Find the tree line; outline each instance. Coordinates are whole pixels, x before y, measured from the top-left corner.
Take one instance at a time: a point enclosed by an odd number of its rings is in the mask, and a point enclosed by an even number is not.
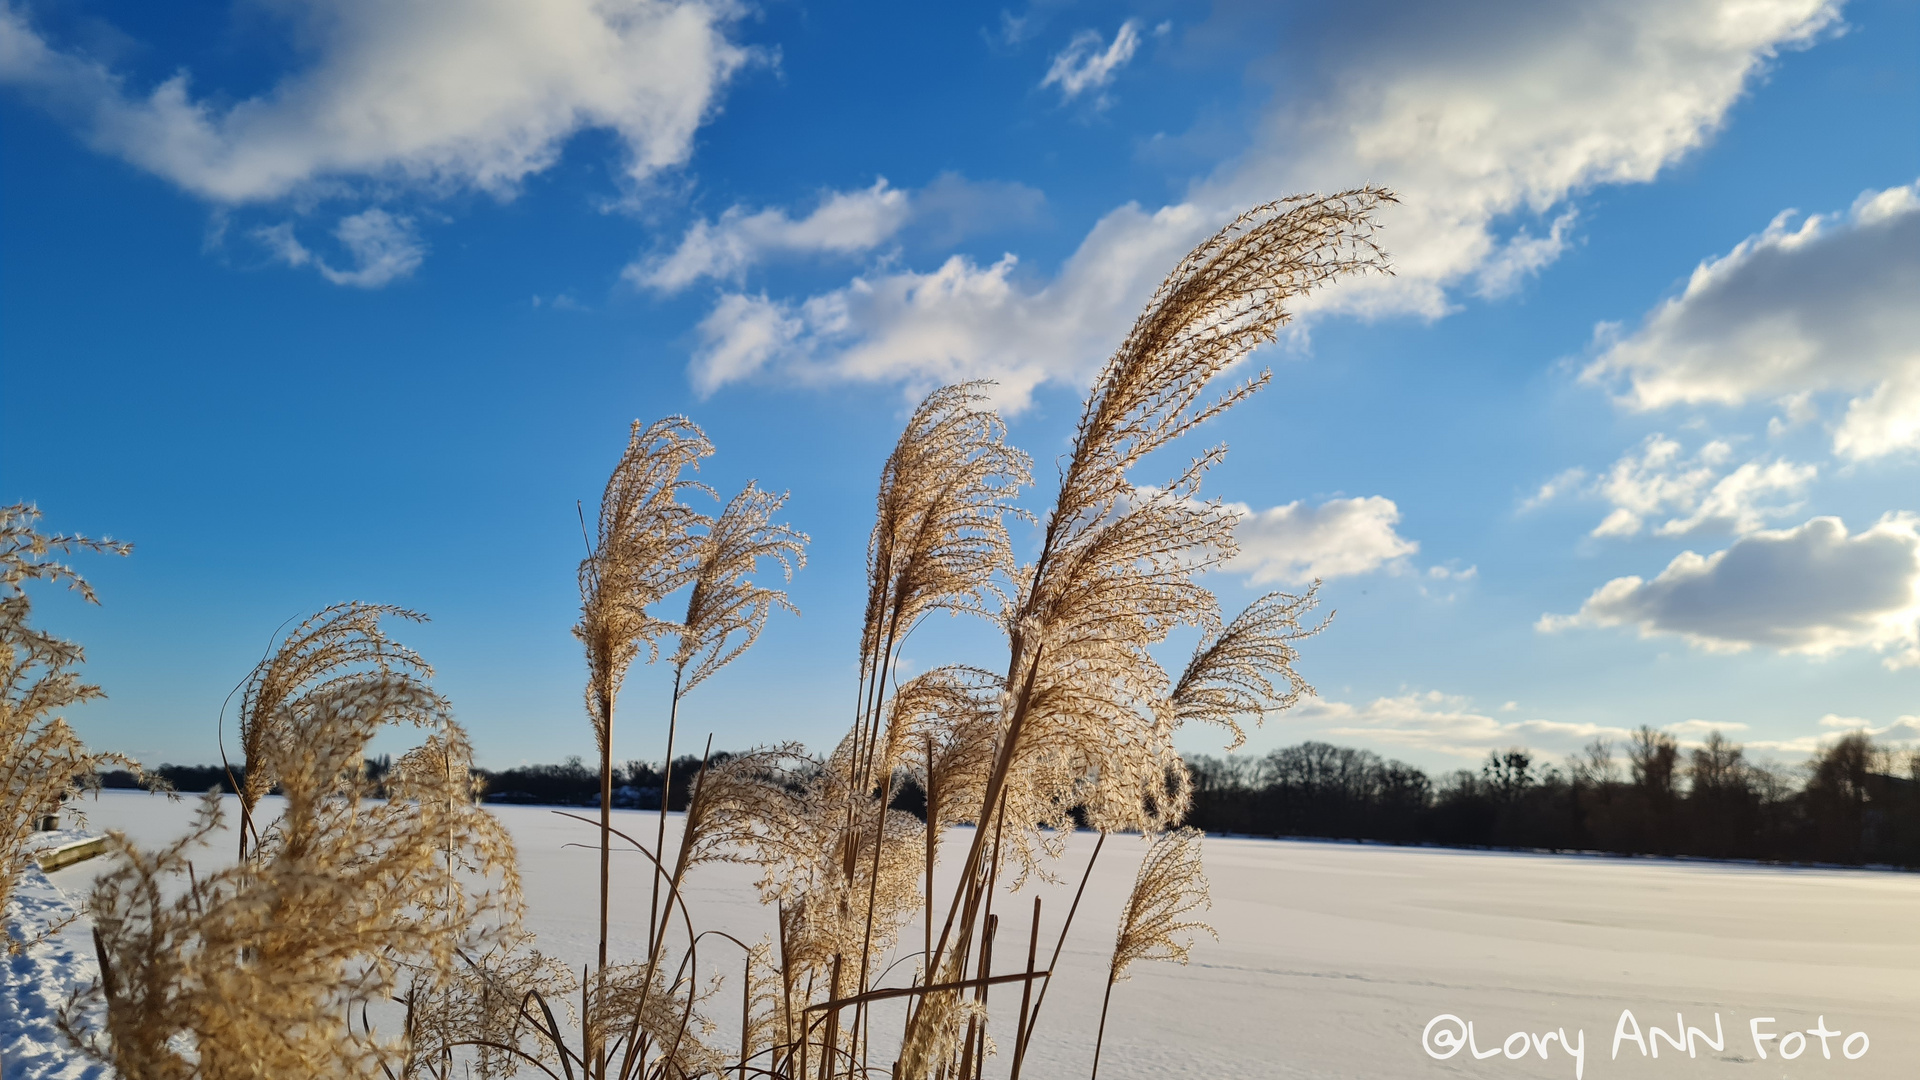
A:
[[[1848,734],[1795,770],[1756,761],[1716,731],[1690,751],[1666,734],[1643,726],[1621,745],[1598,739],[1560,766],[1542,761],[1523,748],[1492,752],[1480,768],[1458,770],[1435,778],[1411,765],[1357,749],[1310,741],[1256,758],[1188,758],[1195,791],[1188,823],[1211,832],[1428,844],[1920,867],[1920,753],[1877,746],[1865,732]]]

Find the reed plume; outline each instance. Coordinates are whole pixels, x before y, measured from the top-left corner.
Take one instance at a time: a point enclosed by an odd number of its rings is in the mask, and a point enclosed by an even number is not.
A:
[[[259,802],[280,780],[275,765],[288,751],[294,732],[310,722],[317,703],[350,688],[379,686],[391,679],[423,684],[433,671],[418,654],[389,638],[380,623],[384,617],[420,622],[424,616],[398,607],[354,601],[330,606],[306,619],[254,668],[245,682],[238,723],[244,767],[235,784],[240,808],[239,855],[244,860],[261,839],[254,812]],[[417,725],[444,711],[444,701],[426,707],[430,695],[422,695],[421,705],[403,718]]]
[[[1302,595],[1272,592],[1255,601],[1223,629],[1204,638],[1167,698],[1166,706],[1176,726],[1195,720],[1225,727],[1232,735],[1229,751],[1244,745],[1246,735],[1240,718],[1251,715],[1258,725],[1267,713],[1292,707],[1302,695],[1312,695],[1314,689],[1293,669],[1299,655],[1293,643],[1322,631],[1331,617],[1309,628],[1300,619],[1317,605],[1317,581]]]
[[[537,1001],[566,1001],[572,980],[563,964],[534,950],[526,936],[508,936],[478,956],[463,953],[451,968],[420,973],[408,986],[400,1003],[405,1007],[405,1058],[397,1073],[401,1080],[450,1080],[459,1075],[487,1080],[517,1075],[524,1064],[548,1071],[561,1063],[553,1043],[541,1034],[545,1018],[533,1004]]]
[[[91,753],[57,713],[62,708],[105,696],[99,686],[83,682],[75,668],[85,660],[82,647],[29,625],[32,601],[25,588],[28,582],[64,583],[87,603],[99,603],[93,588],[69,566],[51,557],[56,553],[93,552],[126,556],[132,545],[112,540],[39,531],[40,512],[29,504],[0,505],[0,910],[4,908],[16,884],[33,860],[26,843],[42,817],[57,814],[82,783],[109,762],[138,768],[121,755]],[[10,952],[17,944],[9,935],[4,943]]]
[[[597,965],[607,968],[613,761],[613,726],[616,701],[627,671],[644,646],[650,661],[658,656],[658,638],[680,627],[651,613],[651,606],[693,580],[697,572],[701,530],[711,521],[681,502],[683,493],[694,490],[712,494],[711,489],[682,475],[714,450],[702,431],[687,418],[672,415],[644,428],[635,420],[627,447],[608,480],[600,505],[597,534],[578,570],[582,614],[573,632],[585,648],[588,670],[586,703],[600,757],[600,893]],[[590,1023],[585,1032],[589,1044],[600,1036]],[[604,1073],[604,1055],[589,1055]]]
[[[756,642],[771,612],[779,608],[799,615],[784,591],[757,585],[752,579],[764,559],[776,564],[787,582],[805,563],[806,534],[771,520],[788,498],[765,491],[751,482],[724,509],[694,546],[694,567],[685,618],[674,630],[678,636],[659,812],[654,850],[664,862],[665,821],[672,785],[673,752],[680,701],[697,686],[746,651]],[[659,904],[660,871],[656,868],[650,905],[650,941]]]
[[[1114,984],[1125,979],[1127,967],[1139,960],[1163,960],[1187,964],[1192,946],[1192,932],[1200,929],[1218,938],[1209,924],[1185,917],[1210,905],[1207,886],[1201,867],[1199,829],[1183,828],[1157,836],[1137,873],[1135,883],[1123,912],[1109,971],[1096,1046],[1092,1075],[1096,1077],[1107,1012]]]
[[[522,908],[512,843],[498,821],[476,804],[466,769],[451,764],[471,760],[466,736],[410,665],[330,679],[274,711],[277,732],[252,763],[276,778],[287,803],[283,814],[264,830],[248,860],[211,874],[195,873],[189,854],[225,824],[218,793],[208,793],[189,836],[160,851],[145,851],[118,834],[110,834],[119,862],[97,882],[91,898],[102,980],[67,1013],[69,1033],[131,1080],[180,1077],[377,1076],[411,1059],[409,1033],[388,1037],[350,1023],[355,1012],[404,988],[451,978],[461,952],[481,952],[515,930]],[[379,729],[398,723],[424,723],[435,731],[428,749],[387,778],[385,801],[368,797],[362,766],[367,743]],[[311,642],[298,633],[284,645],[272,670],[292,670]],[[105,1032],[85,1029],[86,1007],[105,1005]]]
[[[573,633],[584,645],[588,662],[587,707],[603,757],[611,746],[611,715],[626,672],[643,648],[657,658],[659,636],[676,630],[679,625],[654,616],[650,606],[694,580],[700,532],[710,520],[680,502],[685,492],[696,490],[712,495],[711,489],[682,475],[714,450],[702,431],[687,418],[673,415],[643,428],[635,421],[627,448],[611,475],[601,500],[596,541],[578,570],[583,614]]]

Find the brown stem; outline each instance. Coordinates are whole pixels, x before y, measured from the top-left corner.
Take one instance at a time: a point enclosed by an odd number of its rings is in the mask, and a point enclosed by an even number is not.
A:
[[[610,865],[612,774],[613,702],[612,693],[603,693],[601,697],[602,707],[602,724],[600,784],[600,845],[597,973],[603,997],[605,992],[605,972],[607,965],[610,888]],[[594,1075],[604,1078],[607,1064],[605,1050],[596,1037],[588,1042],[594,1065]]]
[[[980,1016],[984,1017],[990,989],[993,949],[999,923],[998,915],[987,915],[978,968],[980,985],[975,994],[981,1008]],[[963,1068],[961,1080],[979,1080],[979,1074],[984,1071],[986,1031],[984,1020],[978,1036],[979,1044],[975,1059],[975,1071],[969,1075]]]
[[[996,976],[985,979],[977,978],[907,987],[896,987],[873,990],[847,998],[830,1000],[805,1007],[807,1012],[839,1008],[862,1001],[869,1002],[900,997],[922,997],[935,993],[973,989],[985,984],[997,985],[1045,978],[1051,972],[1042,971]]]
[[[1094,865],[1103,847],[1107,834],[1103,830],[1099,836],[1061,930],[1047,968],[1048,976],[1043,981],[1032,1012],[1022,1031],[1018,1033],[1014,1073],[1008,1080],[1017,1080],[1019,1062],[1023,1057],[1048,989],[1052,970],[1057,966],[1062,949]]]
[[[681,695],[680,688],[684,666],[676,668],[675,678],[670,705],[669,728],[666,749],[666,757],[662,772],[661,792],[658,818],[655,850],[658,855],[664,856],[664,834],[667,811],[670,800],[673,759],[673,748],[677,723],[677,706]],[[658,866],[653,877],[649,908],[649,923],[648,940],[650,944],[655,938],[656,922],[658,915],[658,895],[661,882],[660,870]]]
[[[1096,1044],[1090,1080],[1097,1080],[1098,1065],[1104,1037],[1104,1031],[1112,990],[1115,980],[1110,970],[1110,975],[1103,998],[1103,1005],[1096,1040]]]
[[[977,874],[986,838],[985,824],[992,817],[1003,795],[1005,780],[1030,704],[1033,684],[1038,672],[1041,649],[1037,649],[1033,665],[1029,670],[1004,742],[1001,748],[983,800],[983,810],[961,876],[961,880],[937,945],[928,962],[928,972],[938,971],[957,915],[962,915],[963,935],[967,933],[977,915],[977,894],[970,894],[971,879]],[[921,1008],[915,1007],[915,1022],[920,1018]],[[968,909],[962,914],[963,897]]]
[[[1039,936],[1042,901],[1038,895],[1034,901],[1026,969],[1029,979],[1023,984],[1021,1002],[1016,1022],[1014,1055],[1008,1080],[1017,1080],[1022,1066],[1025,1048],[1025,1038],[1032,995],[1032,976],[1037,956],[1037,945]]]
[[[822,1057],[819,1076],[820,1080],[828,1080],[831,1075],[830,1068],[837,1050],[839,1011],[838,1007],[827,1010],[826,1025],[823,1037]],[[837,954],[834,958],[830,976],[830,994],[838,994],[842,964],[842,957]]]

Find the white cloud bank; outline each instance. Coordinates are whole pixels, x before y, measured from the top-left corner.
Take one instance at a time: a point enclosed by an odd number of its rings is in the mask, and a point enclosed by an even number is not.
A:
[[[93,58],[57,48],[35,32],[22,8],[0,2],[0,81],[27,89],[72,118],[94,145],[212,201],[234,204],[279,198],[321,181],[367,179],[430,186],[468,186],[500,194],[554,162],[565,139],[585,128],[610,128],[626,146],[628,175],[637,180],[687,160],[694,132],[710,113],[726,80],[751,58],[725,36],[736,10],[708,0],[418,0],[309,0],[273,7],[296,21],[295,36],[313,60],[260,95],[230,102],[215,93],[196,96],[188,74],[180,72],[144,94]]]
[[[1018,407],[1046,379],[1077,380],[1113,347],[1161,278],[1190,247],[1242,209],[1299,190],[1335,191],[1369,181],[1396,188],[1404,201],[1381,214],[1397,275],[1349,282],[1313,298],[1302,310],[1441,316],[1455,288],[1506,291],[1552,261],[1571,238],[1564,202],[1593,184],[1643,182],[1709,139],[1750,82],[1781,49],[1807,44],[1838,18],[1835,0],[1634,0],[1610,5],[1514,4],[1406,5],[1331,14],[1265,64],[1277,69],[1321,70],[1258,123],[1247,152],[1193,185],[1187,200],[1152,211],[1130,202],[1106,214],[1051,278],[1021,274],[1012,254],[986,266],[958,256],[936,269],[866,273],[838,289],[803,299],[761,299],[744,307],[759,321],[737,332],[755,336],[771,320],[790,331],[748,365],[729,361],[748,351],[727,319],[710,319],[691,367],[695,382],[712,387],[774,368],[799,377],[897,381],[914,388],[959,378],[998,378],[1006,407]],[[1561,212],[1543,234],[1505,224],[1515,215],[1544,215]]]
[[[1257,512],[1245,504],[1228,504],[1241,518],[1235,532],[1241,551],[1223,569],[1248,574],[1253,584],[1298,584],[1372,572],[1386,566],[1404,565],[1402,560],[1418,551],[1420,545],[1397,534],[1400,513],[1394,501],[1379,496],[1333,499],[1313,508],[1297,501]]]
[[[1891,654],[1884,661],[1890,669],[1920,664],[1920,517],[1897,513],[1852,536],[1838,517],[1817,517],[1791,529],[1755,532],[1708,556],[1683,551],[1652,581],[1634,575],[1613,579],[1596,590],[1573,616],[1544,615],[1536,627],[1547,633],[1579,625],[1636,627],[1643,637],[1672,633],[1707,651],[1741,651],[1756,645],[1785,652],[1821,656],[1856,648]]]
[[[1610,345],[1584,373],[1590,381],[1625,380],[1624,404],[1646,411],[1681,404],[1739,405],[1755,400],[1780,399],[1790,417],[1808,408],[1807,394],[1838,391],[1852,396],[1833,433],[1833,451],[1849,459],[1868,459],[1920,447],[1920,269],[1920,185],[1865,192],[1845,214],[1808,217],[1795,227],[1792,212],[1781,214],[1765,230],[1696,268],[1683,292],[1654,309],[1636,332]]]

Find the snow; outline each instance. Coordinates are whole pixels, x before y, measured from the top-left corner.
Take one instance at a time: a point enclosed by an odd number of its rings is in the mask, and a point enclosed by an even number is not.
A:
[[[0,953],[5,975],[0,976],[0,1080],[87,1080],[109,1076],[109,1070],[75,1052],[55,1027],[55,1019],[73,991],[89,985],[98,973],[85,920],[76,921],[49,935],[45,932],[78,914],[76,907],[37,867],[29,867],[6,907],[6,931],[17,941],[35,942],[14,955]],[[32,843],[37,847],[56,846],[85,836],[69,829],[63,834],[38,834]]]
[[[1575,1077],[1575,1062],[1558,1043],[1559,1031],[1584,1051],[1584,1077],[1913,1077],[1920,1062],[1920,875],[1868,870],[1801,869],[1664,860],[1395,848],[1386,846],[1210,838],[1204,846],[1219,942],[1201,936],[1189,966],[1139,964],[1113,992],[1101,1077]],[[1136,836],[1108,839],[1067,943],[1024,1074],[1037,1080],[1086,1075],[1117,916],[1145,846]],[[593,956],[597,913],[597,831],[546,807],[494,807],[517,839],[532,928],[546,951],[578,964]],[[996,973],[1024,964],[1033,894],[1042,896],[1042,964],[1095,839],[1079,833],[1057,869],[1067,880],[1000,897]],[[751,867],[697,867],[686,892],[698,926],[756,939],[772,927],[772,914],[755,902]],[[91,823],[154,845],[178,836],[192,815],[192,801],[110,791],[86,804]],[[1438,1062],[1422,1050],[1422,1030],[1442,1013],[1472,1022],[1483,1055],[1519,1032],[1557,1035],[1519,1060],[1460,1054]],[[647,925],[644,861],[630,854],[614,859],[613,955],[633,957]],[[1694,1039],[1694,1059],[1661,1042],[1657,1061],[1626,1040],[1615,1059],[1608,1053],[1623,1009],[1641,1029],[1722,1028],[1723,1052]],[[1796,1061],[1757,1059],[1748,1024],[1768,1016],[1774,1033],[1825,1026],[1841,1033],[1823,1058],[1817,1036]],[[106,863],[97,859],[50,875],[68,896],[81,896]],[[738,950],[710,936],[702,946],[703,971],[737,973]],[[651,844],[656,818],[649,811],[615,811],[615,827]],[[91,976],[90,959],[70,953],[46,975],[51,984]],[[972,836],[963,829],[948,838],[943,866],[950,876]],[[1866,1031],[1870,1049],[1858,1061],[1843,1058],[1842,1040]],[[231,859],[231,844],[216,841],[201,865]],[[5,1078],[97,1074],[15,1071],[10,1059]],[[1017,1006],[1018,988],[997,987],[993,1002]],[[903,932],[904,949],[922,939],[918,922]],[[1005,1077],[1008,1059],[992,1059],[987,1076]],[[33,1000],[50,1000],[53,985],[37,988]],[[668,817],[669,850],[679,823]]]

